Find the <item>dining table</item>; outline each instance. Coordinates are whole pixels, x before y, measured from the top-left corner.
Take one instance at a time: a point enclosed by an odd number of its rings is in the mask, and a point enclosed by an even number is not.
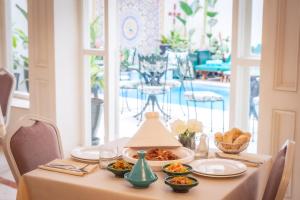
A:
[[[154,172],[158,175],[158,180],[150,185],[148,188],[142,189],[135,188],[128,182],[124,179],[115,177],[112,173],[105,169],[98,168],[94,171],[84,176],[75,176],[67,174],[49,171],[41,169],[36,169],[20,177],[18,187],[17,200],[64,200],[68,199],[93,200],[122,200],[168,200],[166,199],[174,200],[180,199],[191,200],[197,199],[212,200],[227,199],[232,200],[239,199],[248,200],[261,199],[267,180],[271,165],[271,157],[264,155],[257,155],[257,157],[264,161],[261,165],[254,167],[249,166],[245,174],[237,177],[227,178],[214,178],[192,175],[198,180],[199,184],[186,193],[176,193],[168,186],[164,182],[166,175],[161,172]]]

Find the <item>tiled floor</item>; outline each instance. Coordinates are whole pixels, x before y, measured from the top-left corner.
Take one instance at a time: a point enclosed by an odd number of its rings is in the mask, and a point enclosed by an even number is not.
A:
[[[0,148],[0,200],[15,200],[16,198],[16,189],[7,185],[11,185],[10,183],[14,180],[4,156],[3,152]]]

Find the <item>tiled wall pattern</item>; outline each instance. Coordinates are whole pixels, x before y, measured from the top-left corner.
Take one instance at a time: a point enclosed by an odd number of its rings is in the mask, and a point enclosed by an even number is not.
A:
[[[136,48],[139,53],[147,54],[148,53],[155,52],[159,47],[159,41],[160,37],[159,32],[159,0],[119,0],[118,3],[119,9],[120,37],[120,41],[121,49],[126,48]],[[128,40],[124,35],[123,29],[123,25],[124,21],[128,16],[134,17],[138,25],[138,31],[136,36],[133,40]]]

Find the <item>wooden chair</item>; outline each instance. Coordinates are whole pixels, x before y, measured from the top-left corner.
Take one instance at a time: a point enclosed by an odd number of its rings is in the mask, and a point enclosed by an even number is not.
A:
[[[0,71],[0,104],[3,117],[5,125],[7,126],[9,121],[10,112],[11,102],[15,85],[15,77],[9,72],[5,69],[1,68]]]
[[[22,118],[13,126],[9,128],[8,133],[5,137],[4,144],[4,150],[5,156],[7,160],[16,182],[18,182],[20,176],[26,173],[35,169],[40,165],[45,164],[55,159],[59,158],[63,158],[63,153],[60,139],[60,135],[58,130],[56,126],[51,121],[35,116],[31,116],[29,115]]]
[[[263,199],[264,200],[283,200],[286,192],[287,187],[291,177],[294,158],[295,150],[295,142],[293,141],[287,140],[283,147],[282,148],[278,153],[274,161],[266,187],[264,192]]]

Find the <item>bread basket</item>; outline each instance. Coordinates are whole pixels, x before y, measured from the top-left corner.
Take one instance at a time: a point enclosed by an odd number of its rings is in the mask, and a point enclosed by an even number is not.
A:
[[[248,147],[249,143],[249,141],[245,143],[241,144],[235,144],[231,143],[219,142],[215,141],[215,145],[219,148],[218,149],[225,153],[234,154],[238,154],[243,151]]]

